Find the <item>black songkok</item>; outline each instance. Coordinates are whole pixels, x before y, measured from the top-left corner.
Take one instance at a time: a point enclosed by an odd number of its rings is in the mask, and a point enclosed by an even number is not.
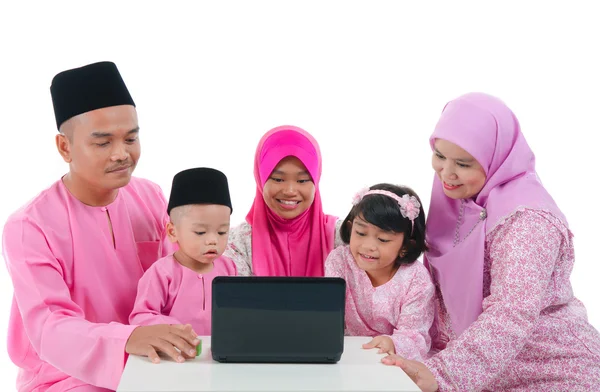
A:
[[[232,212],[232,207],[227,178],[224,173],[212,168],[194,168],[185,170],[176,174],[173,180],[167,212],[170,213],[173,208],[186,205],[197,204],[215,204],[227,206]]]
[[[58,129],[63,122],[77,115],[101,108],[122,105],[136,106],[115,64],[111,62],[99,62],[64,71],[54,77],[50,88],[54,109],[57,127]]]

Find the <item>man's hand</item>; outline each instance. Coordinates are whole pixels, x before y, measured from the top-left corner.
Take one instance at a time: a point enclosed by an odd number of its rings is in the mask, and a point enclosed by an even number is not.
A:
[[[128,354],[147,356],[154,363],[160,363],[158,352],[162,352],[178,362],[183,362],[187,359],[196,357],[196,347],[200,341],[190,325],[174,325],[160,324],[162,325],[140,326],[134,329],[127,342],[125,350]]]

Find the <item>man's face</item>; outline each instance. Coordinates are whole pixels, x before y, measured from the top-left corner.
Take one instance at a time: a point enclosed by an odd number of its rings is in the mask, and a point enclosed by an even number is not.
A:
[[[94,110],[71,118],[61,126],[61,134],[57,136],[57,146],[64,160],[70,164],[70,175],[89,188],[94,188],[100,190],[114,190],[127,185],[135,168],[140,155],[139,129],[136,109],[130,105],[121,105]]]

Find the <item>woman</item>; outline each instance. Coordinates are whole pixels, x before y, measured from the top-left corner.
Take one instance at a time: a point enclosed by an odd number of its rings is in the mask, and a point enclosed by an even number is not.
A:
[[[319,147],[315,139],[307,132],[295,126],[280,126],[269,131],[261,139],[256,149],[254,167],[254,175],[256,183],[256,193],[253,205],[246,217],[246,222],[230,231],[228,250],[223,254],[233,259],[237,266],[239,275],[278,276],[324,276],[324,260],[333,248],[342,244],[338,229],[341,221],[332,216],[324,214],[318,186],[321,174],[321,156]]]
[[[481,93],[470,93],[447,104],[430,140],[433,151],[432,165],[436,173],[427,225],[428,252],[425,259],[437,289],[438,312],[432,333],[435,348],[441,350],[423,363],[392,356],[384,358],[384,363],[401,367],[423,391],[600,391],[600,335],[588,322],[584,305],[574,297],[569,279],[574,261],[572,236],[565,218],[536,175],[534,155],[525,140],[516,117],[506,105],[496,98]]]

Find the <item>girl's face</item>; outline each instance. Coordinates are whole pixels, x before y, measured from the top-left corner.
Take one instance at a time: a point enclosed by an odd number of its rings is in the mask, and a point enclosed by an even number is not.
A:
[[[264,200],[268,207],[279,216],[285,219],[294,219],[308,209],[314,201],[315,191],[315,186],[311,177],[303,163],[297,158],[293,156],[288,156],[280,161],[264,184],[263,193]]]
[[[366,221],[359,215],[353,220],[349,246],[352,254],[359,268],[365,271],[370,278],[374,286],[378,286],[388,281],[396,270],[395,260],[401,255],[404,237],[404,233],[397,233],[383,230],[376,226]]]
[[[432,159],[432,166],[442,183],[443,190],[445,195],[453,199],[467,199],[476,196],[482,189],[486,181],[486,175],[482,166],[466,151],[457,145],[443,139],[437,139],[434,144],[434,151]]]

